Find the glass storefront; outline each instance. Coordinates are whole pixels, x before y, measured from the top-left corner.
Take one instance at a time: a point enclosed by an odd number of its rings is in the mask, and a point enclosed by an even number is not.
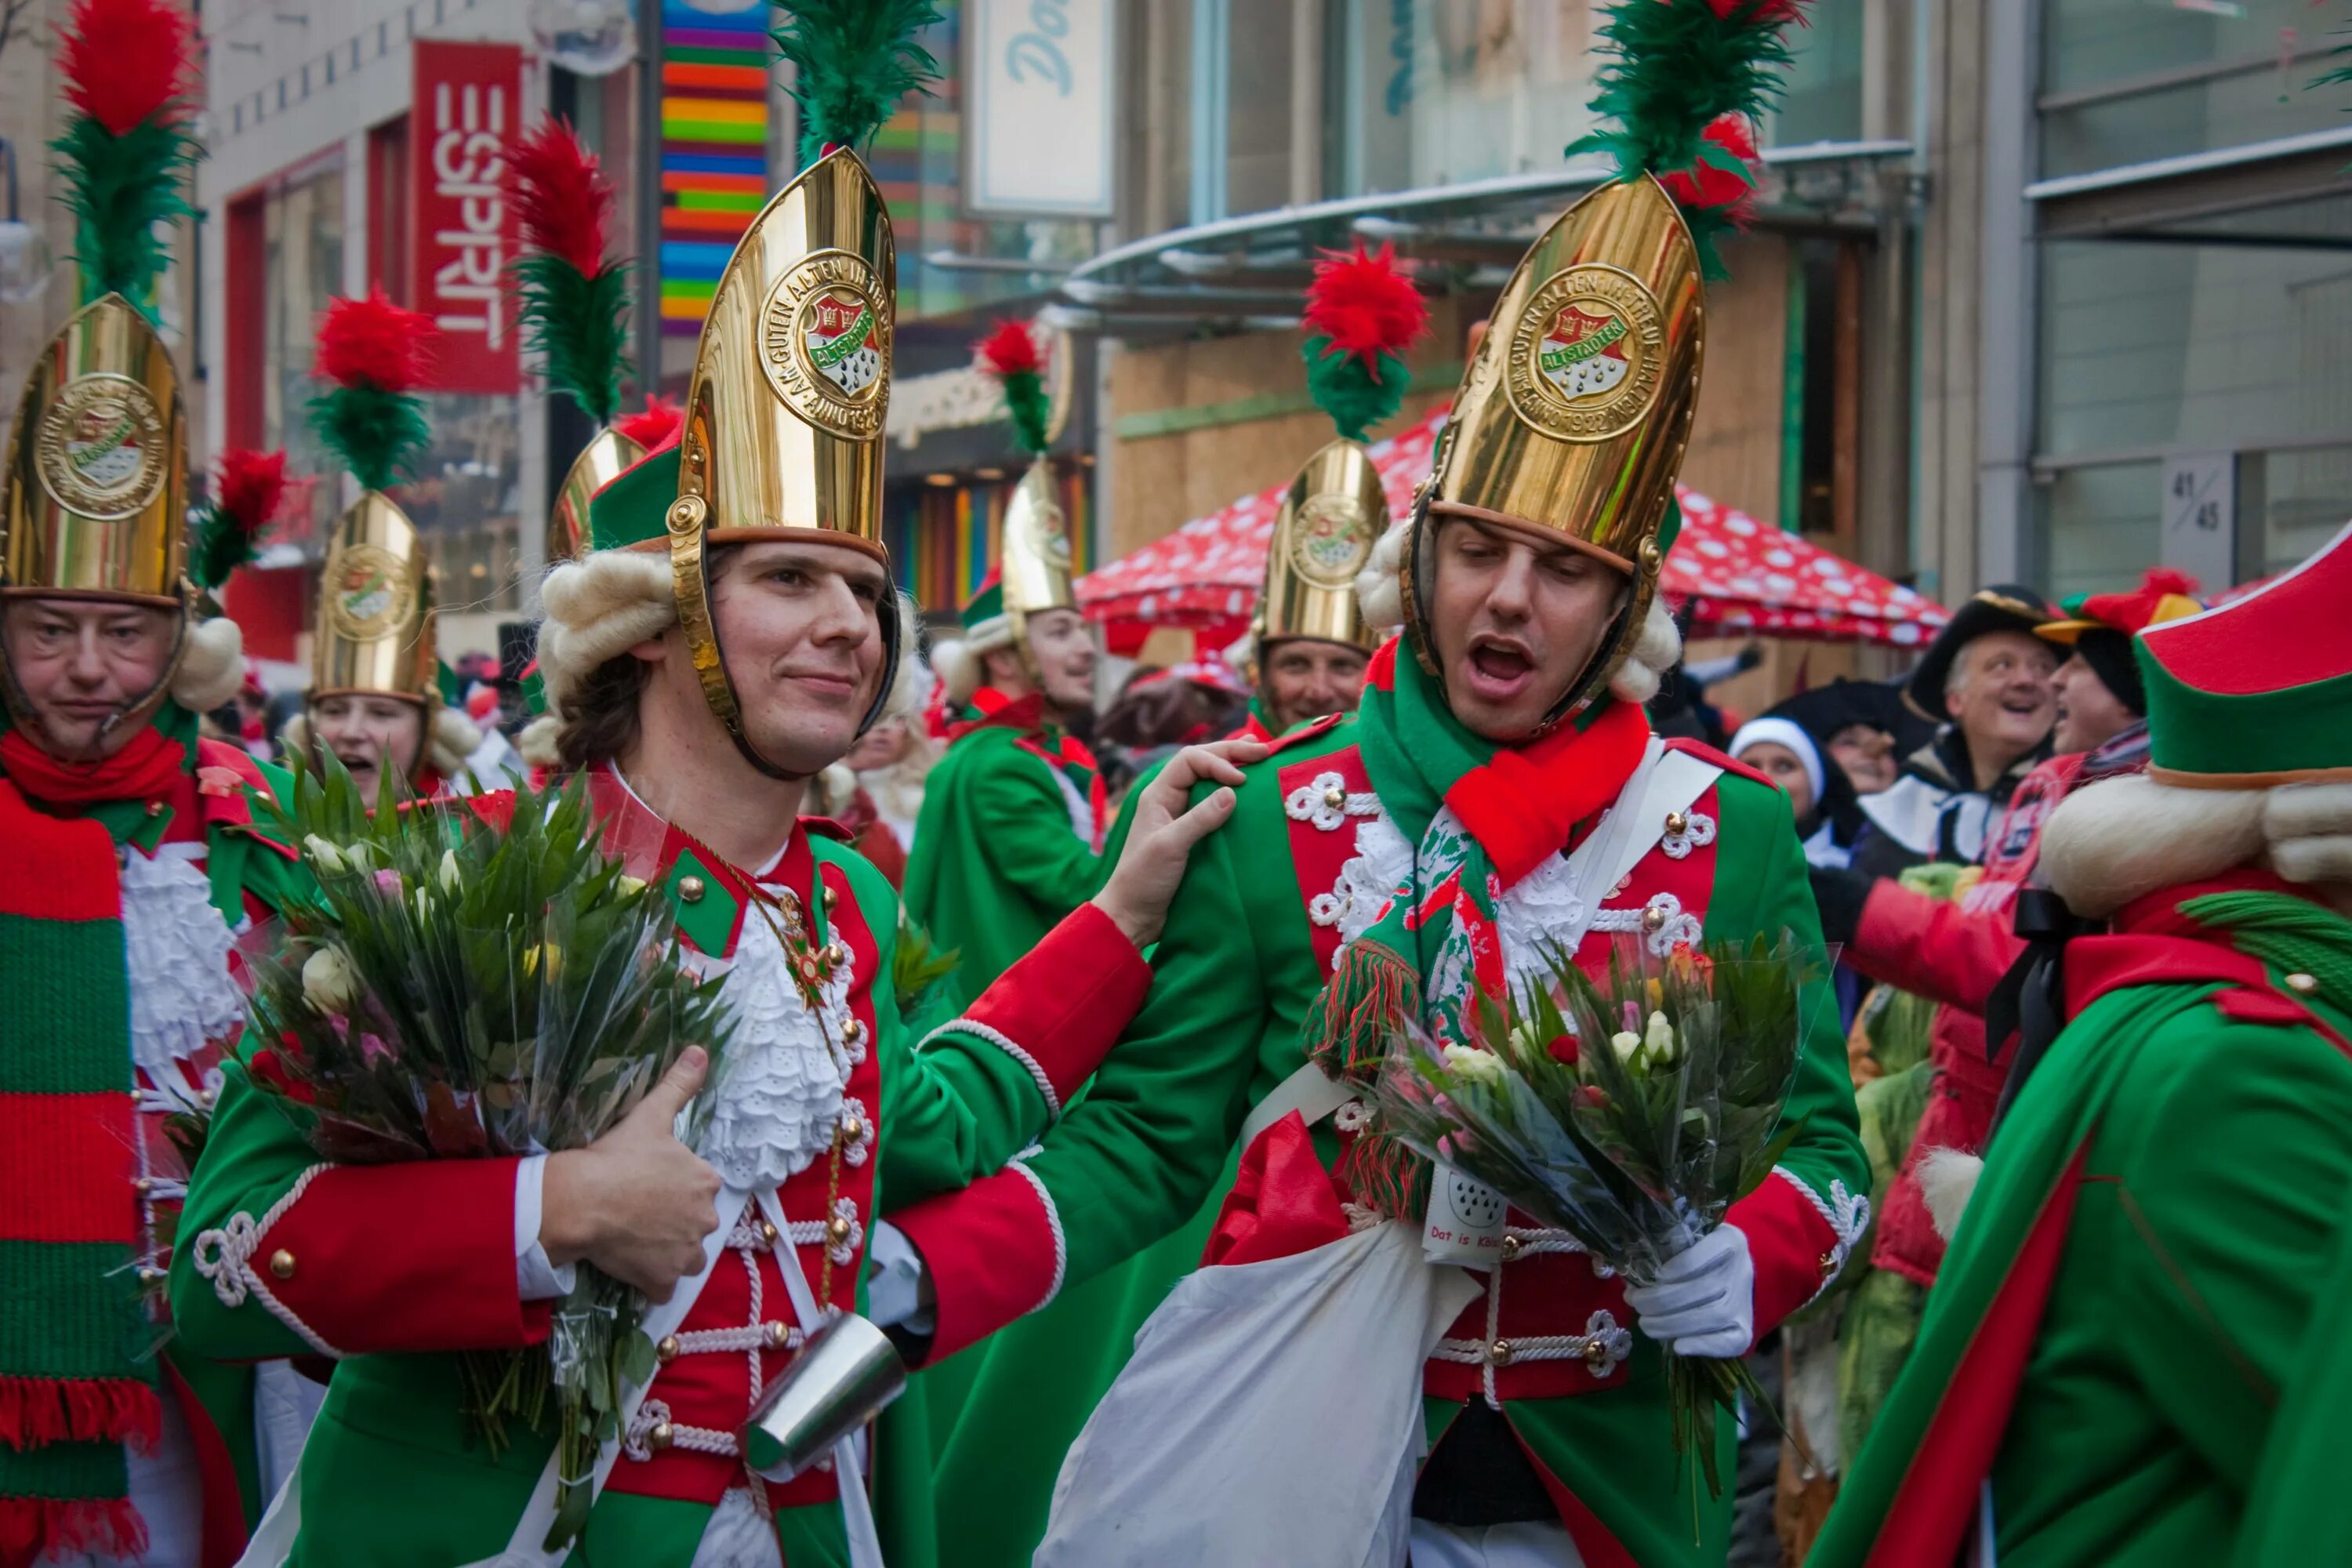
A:
[[[263,278],[260,292],[262,449],[285,448],[290,474],[317,479],[297,490],[307,514],[285,518],[278,528],[278,538],[315,548],[340,506],[340,489],[329,480],[341,469],[310,429],[306,405],[319,390],[310,374],[316,323],[331,298],[342,292],[346,225],[344,175],[340,154],[291,174],[262,199]]]

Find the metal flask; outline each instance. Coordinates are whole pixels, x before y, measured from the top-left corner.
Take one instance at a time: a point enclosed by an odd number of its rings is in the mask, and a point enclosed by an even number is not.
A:
[[[845,1313],[811,1334],[800,1354],[756,1403],[740,1435],[741,1450],[751,1469],[771,1482],[789,1482],[833,1454],[835,1447],[898,1398],[907,1386],[908,1372],[894,1345],[882,1330],[862,1316]]]

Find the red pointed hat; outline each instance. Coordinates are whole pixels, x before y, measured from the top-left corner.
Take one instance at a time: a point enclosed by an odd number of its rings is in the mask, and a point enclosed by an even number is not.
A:
[[[2085,632],[2102,629],[2131,634],[2158,624],[2199,613],[2204,607],[2196,597],[2199,585],[2193,578],[2174,569],[2149,568],[2138,587],[2127,593],[2080,595],[2063,602],[2063,617],[2040,625],[2035,633],[2046,640],[2065,645],[2075,644]]]
[[[2149,626],[2136,637],[2151,729],[2150,776],[2164,784],[2193,787],[2252,789],[2320,779],[2352,780],[2352,526],[2304,563],[2241,599],[2198,615]]]

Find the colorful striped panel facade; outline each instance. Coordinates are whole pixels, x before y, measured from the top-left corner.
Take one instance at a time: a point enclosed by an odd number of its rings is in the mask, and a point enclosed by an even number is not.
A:
[[[1001,548],[1003,515],[1014,487],[1013,479],[973,487],[895,486],[885,524],[885,542],[900,584],[925,612],[952,614],[960,610],[985,576]],[[1092,469],[1077,465],[1057,464],[1057,490],[1073,545],[1072,576],[1090,571]]]
[[[768,134],[769,14],[763,0],[726,12],[664,0],[663,21],[660,174],[662,196],[659,266],[661,318],[664,336],[691,337],[698,333],[717,280],[733,248],[770,194],[766,153]]]

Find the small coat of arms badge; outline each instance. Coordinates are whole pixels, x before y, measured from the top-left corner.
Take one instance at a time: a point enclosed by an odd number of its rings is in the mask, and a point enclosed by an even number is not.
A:
[[[1574,442],[1600,441],[1622,433],[1647,416],[1656,399],[1664,345],[1663,317],[1655,300],[1637,278],[1614,267],[1588,263],[1557,272],[1535,290],[1520,312],[1509,341],[1504,379],[1511,405],[1525,422],[1547,435]]]
[[[70,383],[42,421],[36,437],[37,464],[44,486],[58,504],[79,515],[109,521],[129,518],[148,506],[163,482],[169,456],[162,416],[147,388],[125,376],[96,374]]]

